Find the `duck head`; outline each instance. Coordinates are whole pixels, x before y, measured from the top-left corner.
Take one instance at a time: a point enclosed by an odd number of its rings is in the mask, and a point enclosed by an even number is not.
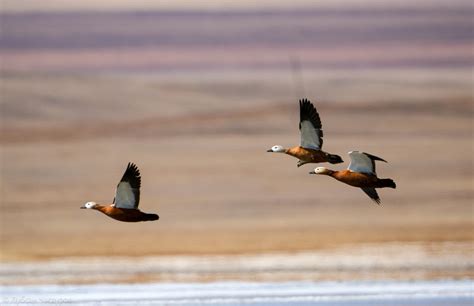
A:
[[[313,170],[314,171],[309,172],[309,174],[313,174],[328,175],[332,172],[331,170],[324,167],[318,167]]]
[[[82,209],[94,209],[96,207],[97,203],[95,202],[88,202],[84,204],[84,206],[79,207]]]
[[[285,151],[286,151],[284,147],[279,145],[276,145],[274,146],[270,149],[267,150],[267,152],[280,153],[285,153]]]

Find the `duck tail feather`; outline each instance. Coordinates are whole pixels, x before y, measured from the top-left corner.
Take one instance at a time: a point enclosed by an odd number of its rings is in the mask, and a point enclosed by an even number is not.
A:
[[[391,179],[381,179],[379,180],[380,188],[386,188],[384,187],[392,188],[396,189],[396,183]]]
[[[332,154],[328,154],[328,161],[329,163],[334,164],[343,163],[343,159],[338,155]]]

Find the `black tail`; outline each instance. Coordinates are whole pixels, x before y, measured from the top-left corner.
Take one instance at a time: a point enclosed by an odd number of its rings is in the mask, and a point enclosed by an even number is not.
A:
[[[391,179],[380,179],[378,183],[380,189],[381,188],[386,188],[384,187],[392,188],[396,189],[396,185],[395,182]]]
[[[144,221],[154,221],[159,219],[159,216],[156,214],[145,214],[143,222]]]
[[[328,154],[328,162],[332,164],[336,164],[341,163],[343,162],[342,158],[338,155],[330,154]]]

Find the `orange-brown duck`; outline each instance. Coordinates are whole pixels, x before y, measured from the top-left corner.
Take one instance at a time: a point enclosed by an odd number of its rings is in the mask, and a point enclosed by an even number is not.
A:
[[[391,179],[381,179],[377,177],[375,166],[375,161],[377,160],[386,162],[384,159],[367,153],[355,151],[351,151],[349,154],[351,161],[347,170],[339,171],[330,170],[324,167],[318,167],[309,174],[318,174],[331,176],[337,180],[352,186],[361,188],[370,198],[378,204],[382,203],[375,188],[396,188],[395,182]]]
[[[323,139],[323,132],[320,117],[312,103],[306,99],[299,100],[300,110],[300,121],[299,126],[301,138],[300,146],[293,147],[287,149],[277,144],[266,152],[280,153],[284,153],[299,159],[297,166],[299,167],[308,163],[317,163],[328,162],[333,164],[342,163],[343,161],[340,156],[332,154],[322,151]]]
[[[158,215],[141,212],[138,208],[140,197],[141,175],[136,165],[132,163],[129,163],[121,180],[117,186],[113,204],[107,205],[100,205],[94,202],[88,202],[83,206],[79,208],[84,209],[95,209],[116,220],[126,222],[154,221],[159,219]]]

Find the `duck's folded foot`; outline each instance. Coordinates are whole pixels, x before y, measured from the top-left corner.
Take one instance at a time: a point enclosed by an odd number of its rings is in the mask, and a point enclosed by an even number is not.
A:
[[[297,167],[299,167],[307,163],[309,163],[301,160],[299,160],[297,164]]]

